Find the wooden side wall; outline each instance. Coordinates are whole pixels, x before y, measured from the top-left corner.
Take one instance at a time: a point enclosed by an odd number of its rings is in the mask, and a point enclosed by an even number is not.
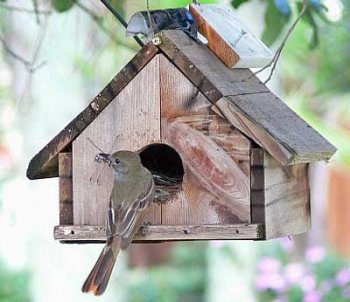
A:
[[[252,188],[252,223],[265,223],[265,239],[268,239],[306,232],[311,227],[310,198],[310,192],[308,178],[308,164],[303,164],[288,166],[283,166],[266,152],[262,149],[253,149],[251,158],[252,168],[251,178]]]

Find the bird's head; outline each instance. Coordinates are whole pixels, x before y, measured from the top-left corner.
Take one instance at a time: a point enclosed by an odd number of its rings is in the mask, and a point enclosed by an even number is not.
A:
[[[148,40],[151,40],[154,34],[154,32],[152,28],[149,24],[149,22],[148,18],[145,18],[145,14],[141,12],[138,12],[132,16],[128,24],[126,31],[126,35],[129,36],[134,36],[138,34],[141,34],[147,37]]]
[[[106,163],[114,169],[117,174],[118,175],[122,175],[136,170],[141,167],[141,160],[139,154],[135,152],[123,150],[122,151],[118,151],[112,154],[100,153],[96,155],[95,160],[95,161],[99,162],[103,162]]]

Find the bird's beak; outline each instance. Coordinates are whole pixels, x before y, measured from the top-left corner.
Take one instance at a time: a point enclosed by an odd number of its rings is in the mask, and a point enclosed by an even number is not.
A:
[[[110,154],[102,153],[98,153],[95,157],[95,161],[99,163],[103,162],[109,164],[111,164],[112,160],[112,156]]]

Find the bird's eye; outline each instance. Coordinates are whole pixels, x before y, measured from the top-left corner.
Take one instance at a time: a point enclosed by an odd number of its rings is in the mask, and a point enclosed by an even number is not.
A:
[[[115,159],[115,164],[119,164],[120,162],[120,160],[119,159]]]

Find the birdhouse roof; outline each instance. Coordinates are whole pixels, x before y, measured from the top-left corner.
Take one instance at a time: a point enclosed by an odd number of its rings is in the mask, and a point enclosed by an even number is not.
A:
[[[52,177],[58,176],[58,153],[70,150],[73,141],[103,110],[123,89],[152,59],[157,53],[162,53],[184,74],[213,105],[213,110],[224,117],[243,133],[266,150],[281,163],[285,165],[327,160],[335,153],[336,149],[314,129],[302,119],[281,100],[276,96],[248,69],[229,69],[205,46],[194,41],[181,31],[177,30],[163,31],[160,35],[160,43],[157,47],[150,42],[140,50],[135,56],[91,102],[88,106],[37,154],[33,158],[29,164],[26,177],[33,179]]]

